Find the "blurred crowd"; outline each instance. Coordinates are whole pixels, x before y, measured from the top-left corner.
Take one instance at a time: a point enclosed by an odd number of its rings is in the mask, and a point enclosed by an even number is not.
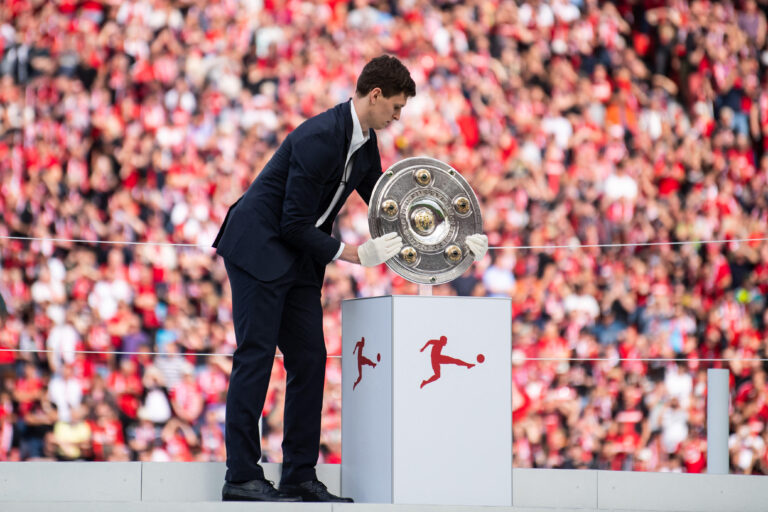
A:
[[[404,60],[418,86],[399,122],[378,135],[384,169],[408,156],[427,155],[451,163],[472,184],[481,203],[485,230],[494,249],[453,283],[435,287],[434,293],[513,298],[513,431],[515,466],[701,472],[706,466],[706,368],[731,369],[731,472],[768,474],[768,386],[766,382],[768,251],[768,238],[768,96],[767,1],[548,0],[391,1],[285,0],[17,0],[0,4],[0,235],[41,240],[0,239],[0,292],[10,312],[0,329],[0,362],[0,460],[224,460],[223,416],[234,341],[228,283],[222,262],[208,248],[228,208],[248,186],[288,132],[305,119],[353,96],[356,75],[368,59],[386,52]],[[328,267],[323,295],[328,353],[341,355],[340,301],[361,296],[415,293],[416,287],[386,269],[336,263]],[[320,461],[340,461],[341,372],[338,357],[328,361]],[[284,372],[278,356],[262,423],[266,460],[280,461]],[[358,197],[348,203],[337,221],[337,236],[357,244],[368,238],[367,207]],[[630,246],[575,248],[579,244],[642,244]],[[132,241],[133,245],[49,240]]]

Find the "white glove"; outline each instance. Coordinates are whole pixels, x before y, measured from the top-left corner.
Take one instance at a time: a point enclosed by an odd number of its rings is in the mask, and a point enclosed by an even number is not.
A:
[[[465,242],[474,257],[475,263],[483,259],[488,249],[488,239],[486,235],[482,234],[474,234],[466,237]]]
[[[368,241],[358,247],[358,255],[361,265],[368,267],[372,267],[380,264],[393,257],[399,252],[403,245],[401,237],[395,232],[391,232],[376,238]]]

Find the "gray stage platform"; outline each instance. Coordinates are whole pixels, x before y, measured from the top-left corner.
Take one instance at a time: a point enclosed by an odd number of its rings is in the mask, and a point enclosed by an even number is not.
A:
[[[596,471],[514,469],[513,474],[513,507],[461,507],[367,504],[278,504],[220,503],[220,492],[225,469],[222,463],[94,463],[2,462],[0,466],[0,512],[30,511],[95,512],[113,511],[174,512],[265,511],[283,512],[291,510],[326,512],[497,512],[582,512],[586,511],[665,512],[717,512],[726,511],[763,512],[768,510],[768,476],[706,475]],[[320,465],[318,474],[332,492],[339,492],[340,470],[339,465]],[[265,464],[267,478],[279,480],[279,465]]]

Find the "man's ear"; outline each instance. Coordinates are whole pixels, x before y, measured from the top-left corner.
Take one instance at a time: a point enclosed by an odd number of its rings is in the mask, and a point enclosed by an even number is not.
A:
[[[370,91],[369,96],[369,100],[370,104],[374,104],[380,99],[382,95],[382,91],[380,88],[376,87]]]

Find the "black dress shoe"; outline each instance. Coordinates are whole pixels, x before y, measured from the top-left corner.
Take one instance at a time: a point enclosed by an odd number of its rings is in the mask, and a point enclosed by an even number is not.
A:
[[[299,497],[302,501],[309,502],[329,502],[352,503],[355,501],[350,498],[336,496],[327,491],[327,487],[321,482],[316,479],[296,484],[285,484],[281,483],[279,487],[279,492],[289,495]]]
[[[272,482],[264,479],[257,479],[239,483],[225,482],[222,491],[222,501],[264,501],[287,502],[297,502],[302,501],[301,498],[287,495],[275,489]]]

